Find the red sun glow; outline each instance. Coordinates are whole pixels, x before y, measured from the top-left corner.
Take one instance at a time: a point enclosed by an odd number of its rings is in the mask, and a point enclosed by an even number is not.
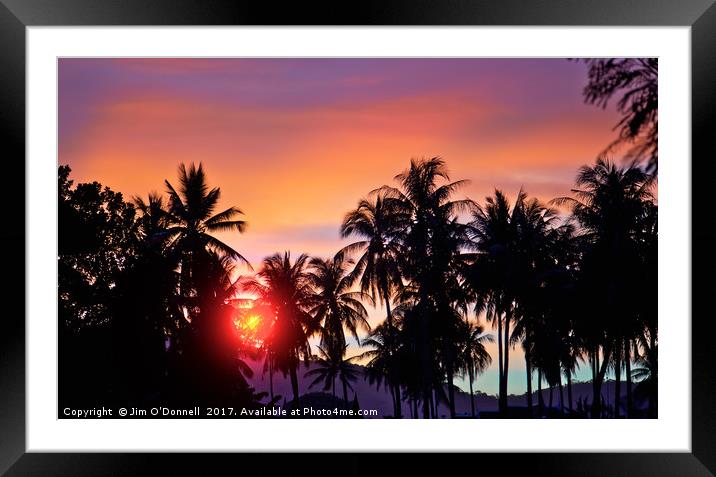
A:
[[[261,346],[269,331],[269,321],[265,319],[267,315],[266,311],[250,302],[237,308],[234,320],[234,324],[241,339],[258,347]]]

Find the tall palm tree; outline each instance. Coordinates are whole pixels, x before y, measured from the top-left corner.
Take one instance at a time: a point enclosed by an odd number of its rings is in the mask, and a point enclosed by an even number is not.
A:
[[[643,352],[638,355],[635,360],[637,365],[632,372],[632,377],[636,383],[635,394],[638,399],[646,399],[648,403],[648,416],[651,418],[657,418],[658,400],[658,345],[654,337],[645,332],[639,339]]]
[[[513,344],[521,341],[525,354],[528,407],[531,414],[533,410],[532,395],[532,358],[539,349],[532,346],[541,327],[547,326],[556,333],[550,339],[554,348],[547,351],[554,354],[550,358],[550,369],[542,369],[542,375],[549,375],[559,386],[562,397],[562,384],[558,373],[562,363],[574,367],[571,344],[573,340],[571,318],[574,312],[575,304],[573,299],[574,273],[578,260],[574,237],[574,227],[571,221],[567,220],[560,223],[555,210],[545,206],[536,199],[528,199],[526,194],[521,190],[510,220],[514,221],[516,234],[513,253],[516,259],[514,286],[515,308],[515,323],[511,339]],[[567,392],[572,392],[570,384]]]
[[[335,385],[337,378],[342,384],[344,404],[348,408],[348,389],[353,390],[351,383],[357,380],[357,371],[355,367],[352,363],[352,358],[345,359],[345,354],[347,349],[347,345],[340,347],[326,347],[318,345],[319,356],[313,361],[316,367],[305,373],[305,377],[315,376],[315,379],[309,384],[310,388],[323,382],[323,391],[331,390],[334,397],[336,396]]]
[[[213,402],[226,404],[241,390],[249,387],[246,378],[252,377],[253,373],[244,358],[254,356],[252,349],[243,342],[235,325],[235,310],[230,303],[238,292],[241,284],[244,280],[241,276],[234,278],[236,274],[235,263],[231,257],[210,251],[199,256],[194,265],[196,273],[205,279],[198,283],[199,311],[196,322],[192,321],[192,329],[187,334],[184,352],[182,356],[183,367],[182,372],[189,377],[189,383],[194,390]]]
[[[371,348],[357,356],[354,360],[368,360],[365,364],[365,374],[370,384],[376,384],[378,390],[383,385],[391,391],[391,398],[393,402],[394,417],[400,417],[396,411],[401,405],[400,401],[396,402],[400,397],[393,392],[395,387],[400,385],[399,378],[402,374],[398,368],[398,330],[395,325],[391,326],[385,321],[373,329],[368,337],[361,341],[361,346]]]
[[[475,203],[468,199],[452,200],[453,194],[468,182],[464,181],[451,181],[444,161],[437,156],[429,159],[411,160],[410,168],[394,178],[399,182],[400,188],[385,186],[379,189],[391,209],[399,212],[401,216],[410,216],[410,226],[396,237],[405,249],[403,268],[404,278],[416,289],[417,307],[419,319],[417,346],[420,368],[422,372],[423,416],[429,417],[432,390],[435,382],[431,360],[436,352],[440,353],[445,366],[449,389],[452,393],[455,361],[455,345],[450,336],[444,336],[437,343],[433,342],[431,328],[437,324],[441,316],[447,319],[455,317],[457,313],[443,313],[453,304],[445,285],[454,271],[456,259],[467,242],[466,227],[457,221],[458,213],[471,210]],[[454,414],[454,401],[450,401],[451,414]],[[449,325],[443,329],[453,329]]]
[[[314,258],[310,260],[308,268],[308,277],[315,291],[313,298],[313,305],[309,312],[321,326],[321,339],[324,346],[328,349],[335,349],[342,350],[346,345],[344,328],[348,330],[360,345],[358,333],[359,328],[369,332],[370,326],[367,320],[368,314],[366,309],[361,300],[371,303],[370,296],[360,291],[352,291],[353,276],[347,271],[349,263],[344,259],[344,255],[339,253],[332,259],[327,260],[319,258]]]
[[[609,364],[613,362],[616,346],[641,326],[645,297],[632,292],[646,276],[639,241],[644,225],[643,217],[653,208],[654,198],[651,192],[653,178],[637,166],[618,167],[608,160],[598,159],[594,166],[585,166],[580,169],[576,180],[577,188],[572,190],[574,196],[555,199],[554,203],[568,205],[581,227],[583,248],[579,277],[583,303],[589,303],[576,325],[589,351],[593,378],[593,399],[591,412],[593,417],[601,417],[601,387]],[[650,280],[648,291],[655,287]],[[632,359],[625,355],[624,360]]]
[[[150,193],[146,202],[140,197],[134,197],[132,202],[139,212],[137,220],[138,225],[139,244],[133,267],[137,273],[131,278],[136,287],[134,299],[141,303],[143,308],[154,314],[153,322],[168,337],[175,335],[185,322],[181,309],[182,303],[181,297],[175,296],[179,278],[176,272],[177,258],[176,254],[166,246],[167,238],[167,229],[170,225],[170,214],[165,205],[163,197],[155,193]],[[141,295],[137,296],[138,291]]]
[[[471,224],[471,233],[477,252],[472,268],[469,272],[468,279],[475,297],[475,311],[479,313],[484,310],[487,321],[497,328],[498,342],[498,370],[499,410],[503,413],[507,405],[507,388],[509,364],[510,329],[515,311],[515,280],[517,276],[517,258],[515,254],[515,244],[517,235],[516,224],[513,220],[511,206],[506,196],[500,190],[495,190],[494,197],[487,197],[485,207],[476,207]]]
[[[400,207],[391,207],[391,202],[385,200],[384,194],[374,192],[369,198],[360,200],[356,208],[346,214],[341,225],[340,232],[342,237],[355,236],[362,239],[345,247],[339,254],[359,254],[352,275],[359,281],[361,292],[368,293],[375,303],[385,306],[387,330],[383,336],[387,360],[391,362],[391,356],[395,355],[396,344],[390,341],[395,336],[393,318],[391,311],[391,300],[395,290],[403,285],[399,261],[403,249],[399,236],[409,225],[410,216]],[[401,408],[401,395],[395,364],[386,363],[389,371],[386,377],[392,394],[394,406],[394,416],[399,419],[402,413]]]
[[[196,292],[197,282],[203,278],[196,276],[196,263],[208,250],[222,256],[225,255],[244,264],[250,268],[249,262],[238,252],[212,234],[219,232],[243,232],[247,223],[236,218],[244,213],[234,206],[218,213],[214,213],[220,198],[220,188],[209,188],[202,164],[196,166],[192,163],[188,168],[182,163],[178,168],[179,179],[178,191],[169,181],[165,180],[169,201],[170,226],[165,231],[170,242],[170,246],[176,250],[180,257],[181,277],[180,294],[190,296]]]
[[[314,291],[311,278],[306,269],[309,259],[308,255],[302,254],[292,262],[289,251],[282,254],[275,254],[264,259],[260,271],[243,285],[244,290],[255,295],[259,304],[272,312],[272,323],[264,344],[268,351],[267,358],[273,360],[271,369],[280,371],[285,376],[290,375],[294,401],[298,401],[299,396],[297,368],[301,360],[307,360],[311,356],[308,338],[318,330],[318,325],[309,312],[314,304]]]
[[[471,403],[471,413],[472,417],[476,417],[476,411],[473,387],[473,383],[477,376],[481,374],[491,364],[492,359],[489,353],[485,347],[485,343],[494,341],[493,336],[484,332],[484,328],[478,324],[469,322],[465,322],[462,328],[462,332],[458,362],[460,371],[468,375]]]

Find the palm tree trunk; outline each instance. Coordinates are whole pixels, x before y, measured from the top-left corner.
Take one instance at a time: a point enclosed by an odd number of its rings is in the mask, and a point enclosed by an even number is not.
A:
[[[502,401],[503,388],[502,383],[504,378],[503,373],[503,352],[502,329],[502,323],[500,314],[495,312],[494,315],[494,319],[497,320],[498,331],[497,333],[498,337],[497,342],[498,340],[498,409],[501,414],[503,412]]]
[[[503,352],[504,354],[503,376],[502,385],[502,391],[500,396],[502,409],[503,413],[507,408],[507,396],[508,382],[509,360],[509,339],[510,323],[509,314],[506,314],[505,318],[504,341],[505,339]]]
[[[597,386],[598,352],[598,346],[596,351],[592,350],[591,355],[591,362],[592,382],[593,400],[591,408],[591,412],[594,413],[595,402],[599,397]]]
[[[469,380],[469,384],[471,403],[471,414],[474,419],[476,417],[475,406],[475,401],[473,389],[473,374],[472,369],[468,369]]]
[[[400,390],[398,385],[394,384],[397,380],[395,374],[396,374],[392,362],[389,364],[388,379],[391,384],[391,394],[393,398],[394,410],[394,418],[402,418],[402,413],[400,397]],[[386,287],[383,287],[382,293],[386,306],[386,321],[389,331],[389,335],[391,338],[391,342],[387,343],[388,352],[392,359],[394,354],[393,349],[392,336],[393,325],[390,301],[390,294]]]
[[[273,379],[273,367],[271,359],[269,357],[269,376],[270,394],[270,398],[272,402],[274,398]]]
[[[349,403],[348,403],[347,384],[345,380],[344,380],[342,380],[343,389],[344,401],[347,410]]]
[[[626,339],[624,344],[625,354],[626,378],[626,417],[629,418],[632,416],[633,412],[632,405],[633,407],[632,396],[632,388],[631,365],[631,345],[630,340]]]
[[[423,406],[423,418],[428,419],[432,418],[433,414],[432,403],[432,392],[424,390],[423,393],[422,408]]]
[[[448,401],[450,416],[451,418],[455,418],[456,413],[455,410],[455,405],[453,368],[452,357],[448,354],[447,359],[446,372],[447,376],[448,396]],[[450,353],[449,350],[447,353]]]
[[[438,390],[434,389],[431,392],[430,401],[431,399],[432,409],[432,417],[434,418],[438,418],[438,406],[437,391]]]
[[[296,364],[290,366],[290,377],[293,395],[294,401],[296,403],[298,403],[299,395],[298,380],[297,375]]]
[[[568,369],[567,374],[567,388],[569,409],[571,413],[573,410],[573,404],[572,385],[572,381],[571,377],[572,371]]]
[[[542,389],[542,369],[538,367],[538,412],[539,416],[542,416],[544,411],[544,401]]]
[[[427,317],[422,320],[426,322],[423,325],[423,337],[420,349],[421,360],[423,371],[423,416],[425,419],[429,419],[431,410],[430,405],[433,399],[433,393],[430,384],[432,381],[432,373],[429,369],[433,366],[430,363],[430,357],[427,350]]]
[[[530,417],[534,417],[533,414],[532,381],[531,380],[532,376],[531,361],[529,348],[529,344],[526,342],[525,349],[525,360],[527,379],[527,405]]]
[[[332,393],[333,397],[336,397],[335,386],[335,375],[332,379]]]
[[[396,418],[401,419],[402,417],[402,402],[400,386],[396,384],[395,387],[395,393],[396,411],[397,411],[395,415]]]
[[[388,392],[390,395],[390,400],[393,404],[393,417],[397,417],[396,413],[395,398],[395,388],[392,384],[388,384]]]
[[[651,379],[655,381],[649,386],[649,418],[658,418],[658,405],[657,386],[655,385],[658,374],[657,360],[654,360],[652,366],[653,366]],[[649,338],[649,347],[650,353],[654,353],[656,345],[656,334],[650,329]]]
[[[549,383],[549,392],[550,390],[549,399],[549,410],[551,411],[553,407],[553,387],[554,387],[552,383]]]
[[[564,395],[562,382],[561,371],[558,375],[559,377],[558,386],[559,384],[560,404],[560,410],[563,417],[565,413],[564,399]]]
[[[608,343],[607,348],[603,348],[602,362],[599,365],[599,357],[597,353],[596,357],[597,371],[596,381],[594,386],[595,398],[592,404],[592,418],[601,418],[601,388],[610,358],[611,350]]]
[[[615,364],[615,389],[614,412],[614,417],[619,419],[620,415],[621,393],[621,364],[620,353],[617,351],[614,358]]]
[[[428,312],[427,308],[428,298],[425,294],[425,290],[421,290],[421,296],[419,304],[419,340],[418,344],[419,348],[419,355],[422,374],[423,408],[423,412],[424,418],[429,418],[430,414],[430,403],[432,399],[432,367],[431,358],[429,350],[429,339]]]

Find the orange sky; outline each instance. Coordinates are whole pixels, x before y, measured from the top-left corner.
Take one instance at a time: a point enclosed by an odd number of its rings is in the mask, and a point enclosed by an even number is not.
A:
[[[407,166],[411,157],[441,156],[446,160],[453,179],[471,179],[462,193],[480,202],[497,187],[514,196],[520,187],[544,200],[568,194],[578,167],[590,163],[613,138],[617,116],[612,105],[605,110],[583,103],[581,92],[586,82],[586,65],[561,59],[520,60],[464,59],[60,59],[59,64],[59,164],[70,164],[75,182],[96,180],[128,196],[164,191],[163,179],[175,183],[178,164],[203,161],[211,185],[222,188],[221,207],[239,206],[249,224],[246,234],[220,237],[258,266],[263,257],[282,250],[328,257],[345,244],[338,237],[338,228],[343,215],[368,191],[387,183]],[[377,322],[381,315],[377,311],[371,321]]]

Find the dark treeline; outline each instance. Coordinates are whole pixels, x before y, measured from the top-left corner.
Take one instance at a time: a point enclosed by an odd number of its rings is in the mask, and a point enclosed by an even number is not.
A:
[[[508,416],[507,397],[511,350],[522,347],[527,371],[527,407],[530,416],[546,415],[542,386],[559,389],[559,416],[632,417],[645,405],[651,418],[657,416],[657,207],[653,191],[656,180],[656,114],[643,116],[630,89],[645,89],[639,75],[622,75],[641,68],[649,75],[656,66],[638,59],[628,65],[602,60],[590,63],[590,82],[585,91],[585,100],[603,105],[617,91],[628,90],[619,104],[628,119],[619,124],[635,132],[631,138],[620,132],[620,141],[633,141],[632,162],[622,167],[602,158],[578,171],[572,194],[544,204],[521,189],[512,202],[499,189],[480,203],[458,195],[465,180],[452,181],[441,158],[415,159],[392,182],[370,191],[345,216],[338,230],[353,242],[329,258],[282,252],[265,258],[254,274],[238,276],[237,265],[250,266],[241,254],[215,236],[219,232],[243,233],[243,212],[235,207],[217,212],[221,189],[210,188],[202,165],[180,165],[177,186],[165,180],[166,194],[129,200],[96,182],[73,185],[68,166],[59,167],[59,407],[104,404],[119,406],[164,404],[245,407],[275,406],[281,398],[300,402],[299,379],[310,379],[350,407],[350,391],[362,368],[366,379],[391,391],[395,417],[400,418],[407,402],[411,417],[437,418],[437,403],[445,403],[455,418],[455,377],[467,377],[471,396],[476,378],[497,359],[500,415]],[[579,366],[589,368],[594,395],[587,412],[572,399],[572,380]],[[263,315],[261,341],[246,339],[234,321],[250,307]],[[270,384],[269,393],[257,393],[247,380],[253,376],[246,359],[262,359]],[[616,378],[615,406],[604,409],[601,389],[608,372]],[[273,374],[290,377],[292,397],[273,395]],[[385,309],[385,319],[371,330],[367,307]],[[349,334],[366,350],[357,356],[347,357]],[[497,341],[497,356],[489,355],[484,344]],[[321,337],[315,356],[308,339]],[[315,363],[308,373],[300,373],[301,363]],[[538,403],[533,402],[533,379],[536,375]],[[656,111],[649,94],[641,99]],[[626,389],[626,402],[622,402],[621,385]]]

